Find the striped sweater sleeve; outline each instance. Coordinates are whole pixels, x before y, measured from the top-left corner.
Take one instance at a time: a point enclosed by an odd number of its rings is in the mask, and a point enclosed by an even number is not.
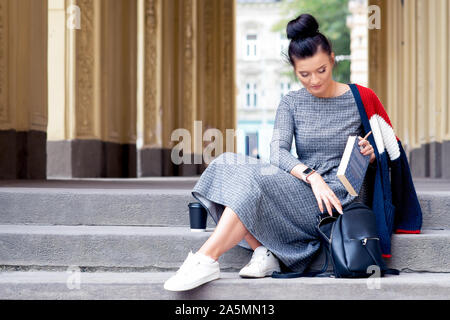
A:
[[[297,157],[290,153],[294,132],[294,118],[291,109],[284,96],[281,100],[277,109],[274,124],[272,139],[270,145],[270,163],[289,173],[297,165],[301,163]]]

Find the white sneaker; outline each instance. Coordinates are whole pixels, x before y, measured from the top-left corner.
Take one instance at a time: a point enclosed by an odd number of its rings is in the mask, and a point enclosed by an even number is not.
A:
[[[194,255],[191,251],[175,275],[168,279],[164,284],[164,289],[171,291],[183,291],[195,288],[207,282],[220,278],[220,272],[219,263],[213,259],[198,252]]]
[[[240,270],[239,275],[242,277],[256,278],[260,278],[271,275],[275,271],[280,272],[280,267],[278,259],[266,248],[264,246],[260,246],[255,249],[251,259],[249,263]]]

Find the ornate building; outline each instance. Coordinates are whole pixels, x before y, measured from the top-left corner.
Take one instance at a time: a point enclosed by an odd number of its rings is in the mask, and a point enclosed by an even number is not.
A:
[[[383,0],[369,0],[369,87],[374,90],[387,110],[397,136],[403,141],[413,175],[417,177],[450,178],[450,61],[447,56],[450,49],[450,2],[446,0],[401,0],[397,1]]]
[[[351,13],[347,18],[347,25],[350,30],[351,38],[351,82],[359,84],[368,87],[368,21],[367,17],[368,13],[367,6],[368,8],[368,0],[349,0],[348,5]]]
[[[44,179],[48,177],[125,177],[195,175],[201,171],[202,132],[209,128],[216,128],[221,131],[235,127],[235,22],[235,2],[227,0],[210,1],[206,0],[70,0],[0,0],[0,118],[1,178]],[[179,128],[185,128],[192,136],[191,151],[186,144],[182,156],[196,159],[195,163],[178,165],[171,161],[173,148],[180,141],[172,138],[172,133]],[[201,121],[200,125],[194,131],[194,120]]]
[[[236,7],[234,0],[0,0],[0,179],[42,179],[54,177],[128,177],[198,175],[206,166],[201,163],[203,147],[217,135],[225,135],[227,129],[236,128]],[[450,178],[450,96],[449,60],[450,38],[450,3],[446,0],[368,0],[368,86],[374,90],[388,111],[396,133],[407,150],[413,174],[419,177]],[[194,161],[177,164],[172,160],[183,140],[183,157]],[[173,133],[182,127],[191,135],[181,140]],[[232,137],[217,153],[224,151],[236,138]]]
[[[238,90],[237,95],[237,124],[241,134],[238,137],[237,152],[250,155],[268,161],[270,156],[270,141],[272,137],[274,118],[281,96],[292,90],[297,90],[301,87],[298,81],[294,82],[284,74],[292,72],[292,68],[285,60],[282,53],[287,54],[287,49],[289,42],[284,33],[272,31],[272,26],[280,20],[283,1],[277,0],[237,0],[236,35],[236,65],[237,71],[236,78]],[[295,153],[295,143],[291,152]]]

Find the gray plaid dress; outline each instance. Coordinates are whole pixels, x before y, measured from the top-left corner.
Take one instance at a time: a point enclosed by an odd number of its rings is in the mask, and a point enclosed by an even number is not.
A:
[[[339,199],[343,207],[354,201],[367,203],[367,175],[358,197],[351,196],[336,176],[337,170],[349,135],[363,135],[363,128],[357,106],[351,90],[339,96],[331,98],[318,98],[303,88],[297,91],[291,91],[281,99],[276,114],[272,139],[270,147],[270,163],[260,159],[230,152],[223,153],[211,162],[201,176],[192,191],[192,195],[206,207],[213,220],[217,223],[225,207],[230,207],[238,216],[249,232],[281,261],[283,266],[298,272],[303,272],[310,264],[319,250],[321,245],[316,229],[316,216],[320,212],[317,201],[310,185],[289,173],[300,162],[318,171]],[[289,153],[294,136],[298,158]],[[246,241],[242,240],[238,245],[250,249]]]

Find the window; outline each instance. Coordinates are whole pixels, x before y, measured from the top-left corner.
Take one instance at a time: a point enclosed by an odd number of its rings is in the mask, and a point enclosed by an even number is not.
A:
[[[257,84],[253,82],[250,82],[246,84],[246,101],[245,106],[248,107],[256,107],[258,102]]]
[[[246,42],[245,49],[246,47],[245,57],[248,58],[256,58],[258,54],[257,41],[257,35],[255,34],[247,34],[245,44]]]
[[[281,98],[290,91],[291,91],[291,83],[288,81],[282,81],[280,84],[280,98]]]
[[[257,158],[259,159],[258,144],[258,132],[250,132],[246,134],[245,139],[245,154],[252,157]]]

